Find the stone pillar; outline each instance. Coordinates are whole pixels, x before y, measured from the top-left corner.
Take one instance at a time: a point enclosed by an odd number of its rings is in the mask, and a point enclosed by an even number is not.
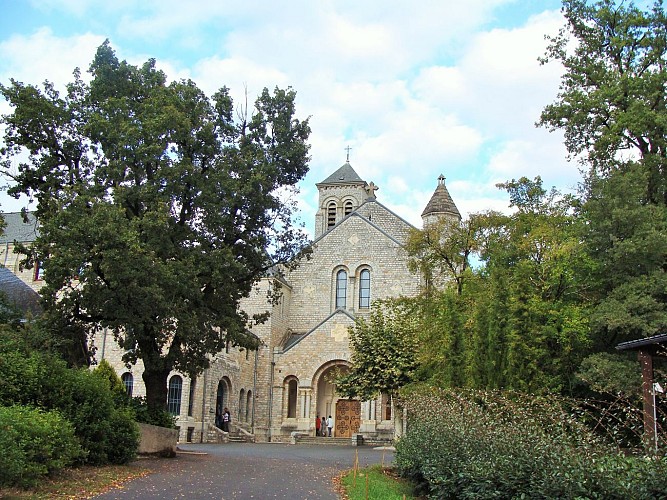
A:
[[[310,418],[311,410],[312,389],[309,387],[305,388],[299,388],[300,395],[301,407],[301,418],[308,419]]]

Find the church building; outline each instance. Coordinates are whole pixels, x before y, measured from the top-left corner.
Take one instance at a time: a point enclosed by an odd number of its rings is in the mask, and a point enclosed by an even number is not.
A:
[[[169,376],[167,409],[177,417],[181,441],[210,442],[224,441],[228,436],[219,429],[223,408],[231,412],[232,430],[258,442],[288,442],[298,435],[315,436],[315,417],[334,417],[334,437],[349,437],[360,434],[366,439],[389,440],[395,436],[394,409],[390,397],[381,394],[373,401],[348,400],[340,398],[332,381],[335,374],[348,369],[351,357],[347,332],[357,318],[368,318],[376,300],[418,294],[422,285],[419,276],[410,272],[404,245],[413,226],[377,200],[376,186],[361,179],[348,162],[318,184],[319,201],[311,256],[282,277],[268,276],[259,282],[250,297],[243,300],[242,307],[249,315],[269,311],[271,318],[251,330],[261,343],[256,352],[231,347],[211,358],[211,367],[194,380],[175,371]],[[115,343],[111,333],[103,330],[94,336],[97,362],[104,358],[114,367],[133,396],[144,396],[141,361],[128,369],[121,360],[123,353]],[[444,177],[440,175],[435,192],[422,213],[424,224],[443,217],[459,220],[461,216],[445,186]],[[14,222],[3,237],[2,257],[6,266],[34,288],[38,288],[39,274],[23,275],[18,268],[18,259],[12,252]],[[268,303],[267,292],[275,280],[280,280],[281,296],[277,303]]]

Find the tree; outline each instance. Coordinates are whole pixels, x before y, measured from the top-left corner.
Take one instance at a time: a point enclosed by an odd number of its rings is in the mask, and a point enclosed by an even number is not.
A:
[[[573,373],[589,345],[586,304],[582,300],[582,291],[586,286],[578,280],[579,268],[587,265],[586,259],[581,256],[577,234],[578,221],[572,213],[573,199],[554,190],[546,191],[539,176],[532,181],[524,177],[497,185],[508,192],[511,204],[516,210],[510,215],[488,214],[485,240],[481,245],[481,258],[485,265],[481,272],[485,276],[491,300],[502,304],[500,311],[486,303],[487,310],[495,316],[482,322],[495,331],[497,323],[503,325],[500,345],[495,346],[484,343],[489,349],[498,349],[505,353],[501,364],[504,371],[497,376],[503,386],[523,390],[538,391],[546,389],[569,391],[573,380]],[[476,334],[481,333],[483,339],[487,334],[481,329],[477,329]],[[496,355],[490,350],[490,359],[496,359]]]
[[[469,276],[470,262],[471,256],[479,250],[477,236],[479,230],[478,217],[474,215],[465,220],[442,218],[434,223],[426,226],[423,230],[413,229],[410,234],[406,246],[406,250],[411,257],[409,267],[412,272],[420,272],[424,278],[428,288],[435,283],[442,285],[451,280],[456,284],[457,294],[462,295],[465,278]]]
[[[293,223],[294,204],[289,197],[307,171],[309,123],[295,118],[295,93],[292,89],[261,92],[251,116],[241,111],[234,119],[234,105],[225,86],[210,99],[190,80],[169,83],[152,59],[138,67],[118,60],[108,41],[99,47],[89,70],[93,81],[85,85],[77,69],[63,96],[47,81],[42,89],[15,81],[0,87],[0,91],[14,111],[5,117],[5,146],[1,152],[5,172],[16,181],[9,194],[30,193],[37,201],[36,216],[40,222],[40,236],[32,246],[25,249],[27,267],[37,262],[45,269],[45,285],[41,292],[47,315],[81,346],[78,363],[88,362],[90,335],[99,328],[110,328],[125,352],[125,362],[143,361],[148,405],[164,408],[169,371],[176,369],[193,376],[208,366],[210,355],[220,352],[229,343],[253,348],[256,342],[246,333],[251,323],[266,320],[265,316],[250,318],[238,305],[268,269],[283,263],[290,265],[306,245],[305,234]],[[24,150],[30,157],[12,170],[10,161]]]
[[[419,308],[419,378],[441,387],[510,388],[533,391],[570,390],[574,371],[589,345],[586,307],[582,302],[582,285],[578,282],[579,268],[588,265],[580,254],[577,229],[578,221],[571,212],[573,200],[553,190],[546,191],[539,177],[533,180],[523,178],[498,185],[507,192],[515,212],[509,215],[492,212],[473,215],[459,227],[433,234],[434,227],[412,237],[409,252],[424,273],[444,273],[449,278],[442,289],[433,291],[415,301]],[[473,252],[480,264],[471,270],[466,263]]]
[[[667,83],[667,16],[660,0],[645,11],[630,3],[601,0],[590,4],[581,0],[566,0],[562,7],[568,24],[551,41],[544,61],[557,60],[564,65],[565,70],[556,102],[544,108],[539,125],[564,131],[566,147],[572,157],[577,157],[589,168],[582,189],[583,201],[580,214],[585,223],[580,237],[594,265],[584,279],[590,284],[589,299],[597,304],[590,321],[600,349],[609,349],[619,342],[656,334],[667,328],[667,137],[667,112],[665,90]]]
[[[345,397],[359,397],[364,400],[369,400],[382,393],[395,395],[400,388],[412,381],[417,367],[416,355],[417,349],[417,337],[416,333],[417,317],[410,301],[397,300],[388,302],[376,302],[368,321],[358,317],[355,326],[349,329],[349,340],[351,351],[351,368],[347,373],[338,376],[336,380],[337,392]]]

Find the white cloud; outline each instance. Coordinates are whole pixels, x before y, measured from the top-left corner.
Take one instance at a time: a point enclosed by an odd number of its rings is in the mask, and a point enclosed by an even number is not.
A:
[[[72,73],[76,67],[80,67],[83,79],[87,76],[86,71],[95,54],[96,49],[104,40],[103,36],[87,33],[82,35],[69,37],[56,37],[49,28],[42,28],[29,35],[14,35],[0,42],[0,81],[5,82],[12,78],[25,83],[40,84],[46,79],[54,83],[62,85],[73,80]]]

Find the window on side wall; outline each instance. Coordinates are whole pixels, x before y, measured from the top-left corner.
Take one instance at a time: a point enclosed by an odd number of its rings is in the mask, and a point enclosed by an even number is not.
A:
[[[336,308],[346,308],[347,281],[347,272],[343,270],[339,270],[336,275]]]
[[[182,379],[179,375],[175,375],[170,378],[168,388],[168,392],[167,411],[171,414],[177,416],[180,414],[181,401],[182,387]]]
[[[359,308],[370,308],[370,299],[371,283],[370,270],[366,269],[361,271],[359,281]]]
[[[130,398],[133,394],[133,376],[131,373],[127,372],[121,376],[121,381],[123,382],[126,392]]]

